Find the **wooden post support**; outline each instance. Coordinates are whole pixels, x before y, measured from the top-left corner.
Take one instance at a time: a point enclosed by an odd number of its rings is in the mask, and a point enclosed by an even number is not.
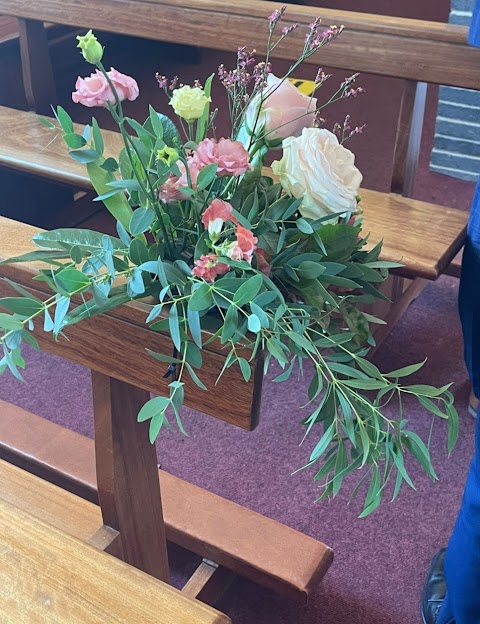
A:
[[[41,21],[19,18],[19,34],[23,79],[26,98],[29,108],[41,114],[51,114],[51,105],[55,105],[57,99],[49,48],[45,27]]]
[[[137,413],[150,396],[148,392],[102,374],[92,371],[97,480],[99,498],[104,524],[119,532],[120,548],[126,562],[164,581],[168,581],[169,574],[166,541],[155,448],[148,440],[148,423],[137,423]]]

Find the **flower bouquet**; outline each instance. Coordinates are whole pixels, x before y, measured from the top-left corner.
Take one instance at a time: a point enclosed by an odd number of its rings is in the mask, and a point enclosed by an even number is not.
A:
[[[375,511],[390,480],[395,480],[393,499],[404,482],[414,488],[403,459],[412,454],[432,479],[436,479],[427,444],[410,428],[402,410],[403,398],[413,395],[434,418],[448,419],[448,449],[454,448],[459,422],[449,388],[407,384],[404,378],[422,368],[420,363],[383,374],[367,357],[373,342],[370,325],[381,321],[363,310],[381,294],[378,286],[387,278],[389,269],[400,265],[380,260],[381,244],[367,250],[362,225],[359,189],[362,178],[345,143],[363,128],[350,128],[349,118],[329,131],[320,115],[327,105],[362,92],[354,86],[356,75],[345,80],[331,98],[321,105],[317,95],[329,77],[321,70],[316,74],[314,94],[306,96],[288,81],[292,73],[307,58],[335,40],[343,30],[337,27],[322,28],[319,19],[309,26],[300,55],[281,79],[272,74],[270,59],[277,44],[299,25],[283,25],[284,7],[268,17],[268,39],[265,59],[259,63],[247,48],[238,49],[236,68],[219,67],[218,77],[228,93],[230,135],[217,137],[217,111],[211,104],[212,75],[204,84],[183,85],[156,75],[175,115],[174,121],[151,107],[144,123],[124,115],[123,102],[138,97],[136,80],[103,66],[104,50],[91,31],[78,40],[85,60],[97,67],[93,75],[78,79],[73,100],[88,107],[101,106],[109,110],[123,137],[124,147],[117,156],[105,156],[102,133],[95,119],[79,134],[63,107],[55,110],[57,124],[43,118],[42,123],[61,131],[71,157],[85,165],[95,191],[117,222],[118,238],[80,229],[64,229],[43,233],[34,238],[39,250],[11,261],[41,260],[47,266],[36,276],[52,289],[51,297],[41,302],[17,285],[20,296],[1,299],[0,305],[11,314],[0,314],[1,371],[9,369],[19,380],[25,363],[21,355],[22,342],[37,345],[31,330],[39,323],[56,337],[68,332],[69,326],[138,298],[155,298],[146,322],[152,331],[170,334],[172,346],[170,353],[144,353],[164,363],[170,380],[168,396],[158,396],[145,403],[137,418],[148,422],[151,443],[173,417],[184,432],[180,414],[187,375],[202,391],[209,392],[202,380],[202,349],[213,341],[221,346],[225,361],[221,375],[231,367],[239,367],[246,384],[251,380],[252,362],[262,352],[265,373],[273,368],[279,383],[296,374],[306,379],[306,403],[302,423],[303,437],[316,436],[305,467],[313,467],[323,498],[337,495],[347,474],[360,471],[360,484],[368,481],[362,515]],[[398,402],[398,418],[389,418],[384,408]],[[81,295],[83,303],[71,309],[70,302],[73,295]],[[264,167],[267,157],[274,157],[271,170]]]

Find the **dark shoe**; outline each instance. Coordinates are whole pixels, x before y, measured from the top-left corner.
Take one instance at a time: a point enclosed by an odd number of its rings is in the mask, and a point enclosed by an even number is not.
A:
[[[435,624],[447,591],[444,569],[444,565],[446,549],[445,547],[437,552],[432,561],[428,575],[424,586],[422,598],[422,612],[423,624]]]

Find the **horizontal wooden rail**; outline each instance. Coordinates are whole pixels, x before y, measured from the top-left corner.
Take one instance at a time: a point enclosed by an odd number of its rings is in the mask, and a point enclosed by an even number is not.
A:
[[[315,17],[321,16],[324,24],[345,24],[347,30],[337,41],[309,59],[309,63],[412,80],[477,89],[480,84],[480,50],[467,45],[466,28],[429,22],[330,10],[313,7],[291,5],[288,14],[288,22],[297,22],[303,26],[284,40],[274,51],[274,57],[290,60],[297,57],[303,45],[305,28]],[[266,18],[275,7],[275,3],[258,0],[247,0],[235,5],[221,0],[44,0],[33,5],[30,0],[0,0],[0,14],[9,15],[98,30],[170,42],[198,45],[224,51],[230,51],[244,45],[257,49],[260,54],[264,51],[267,29]]]

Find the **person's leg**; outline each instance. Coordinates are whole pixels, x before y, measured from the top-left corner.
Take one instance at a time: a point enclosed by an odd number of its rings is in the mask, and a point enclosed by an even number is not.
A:
[[[445,573],[448,590],[447,596],[443,604],[435,624],[479,624],[480,620],[480,453],[480,425],[477,418],[476,437],[476,452],[471,464],[461,508],[451,537],[449,542],[445,559]]]
[[[461,508],[448,546],[445,561],[445,574],[448,593],[434,624],[480,624],[480,422],[477,416],[475,443],[475,450],[468,476]],[[465,360],[474,393],[478,398],[480,394],[480,182],[476,190],[469,221],[468,234],[463,259],[459,298],[459,308],[464,338],[465,352]]]

